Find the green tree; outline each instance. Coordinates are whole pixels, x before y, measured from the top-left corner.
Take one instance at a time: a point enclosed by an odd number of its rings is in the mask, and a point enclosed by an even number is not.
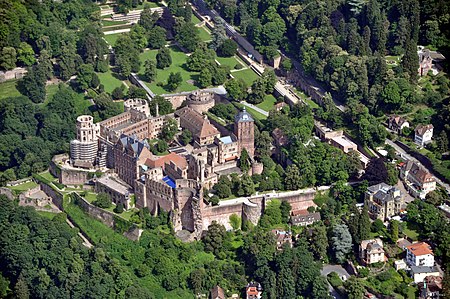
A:
[[[230,39],[226,39],[219,48],[219,52],[220,56],[225,57],[231,57],[235,55],[237,51],[237,43]]]
[[[410,82],[416,82],[419,67],[419,63],[417,57],[417,49],[416,45],[413,40],[409,40],[406,42],[406,46],[405,53],[402,59],[401,63],[402,69],[403,67],[404,72],[408,74]]]
[[[168,118],[166,122],[164,124],[161,131],[160,136],[163,140],[168,141],[166,142],[173,140],[174,137],[178,130],[178,125],[177,121],[173,118]]]
[[[144,65],[144,74],[149,82],[153,82],[156,78],[157,76],[157,72],[156,65],[155,61],[151,60],[147,60]]]
[[[1,52],[0,64],[4,69],[9,70],[15,68],[17,59],[16,56],[17,54],[15,48],[11,47],[4,47]]]
[[[45,84],[46,80],[45,74],[43,74],[36,66],[28,70],[30,71],[18,82],[18,88],[20,92],[24,95],[28,97],[35,103],[41,103],[45,100],[46,94]]]
[[[210,48],[214,50],[214,51],[218,51],[218,50],[227,39],[227,36],[223,19],[217,17],[215,18],[214,19],[214,27],[211,33],[211,41],[208,46]]]
[[[26,66],[30,66],[34,64],[36,62],[35,55],[33,48],[27,43],[25,42],[21,42],[18,49],[17,50],[17,61],[21,62],[22,64]]]
[[[151,115],[156,116],[157,114],[160,115],[165,115],[169,114],[173,112],[173,107],[171,102],[167,99],[161,96],[155,96],[149,103],[149,107]],[[158,114],[157,111],[157,106],[158,108]]]
[[[291,190],[296,190],[301,188],[302,184],[302,177],[301,177],[299,168],[294,164],[290,165],[286,168],[286,174],[285,181],[286,189]]]
[[[244,174],[248,173],[248,172],[250,168],[250,158],[248,153],[246,149],[244,148],[243,147],[239,160],[239,166],[241,170]]]
[[[155,26],[148,32],[147,39],[149,48],[154,49],[160,49],[164,47],[166,43],[166,30],[163,28],[159,26]]]
[[[237,195],[240,196],[248,196],[252,195],[255,191],[254,184],[250,176],[246,174],[244,174],[238,184],[237,189]]]
[[[203,242],[205,247],[205,251],[213,253],[216,257],[219,257],[219,255],[224,249],[224,244],[226,236],[226,231],[224,226],[220,224],[219,224],[215,221],[213,221],[211,225],[208,226],[208,230],[204,238],[203,237]]]
[[[72,44],[62,45],[61,54],[57,60],[58,65],[59,75],[63,80],[68,80],[72,75],[76,74],[78,66],[82,64],[82,60],[80,56],[76,53],[74,49],[75,48]]]
[[[122,84],[120,87],[116,87],[112,92],[112,94],[111,94],[113,99],[116,100],[123,99],[124,97],[124,87]]]
[[[163,69],[170,66],[172,63],[172,59],[170,54],[170,50],[168,48],[162,47],[164,48],[159,49],[157,54],[156,57],[157,64],[157,68],[162,69]]]
[[[331,299],[331,297],[329,293],[328,283],[326,278],[322,276],[319,276],[313,281],[312,296],[313,299]]]
[[[149,7],[147,7],[143,9],[140,15],[140,20],[139,18],[138,24],[144,28],[148,31],[152,31],[151,30],[154,26],[156,22],[159,18],[159,14],[157,12],[153,12],[151,8]]]
[[[287,224],[289,224],[288,223],[290,219],[290,215],[292,207],[288,201],[281,201],[280,208],[282,220],[282,223]]]
[[[99,193],[98,195],[97,193],[96,199],[97,200],[93,201],[93,204],[101,208],[105,208],[104,209],[111,207],[112,203],[111,199],[108,194],[104,193]]]
[[[199,76],[198,83],[201,88],[205,88],[211,85],[213,77],[209,69],[207,68],[203,68],[205,69],[202,69]]]
[[[247,95],[247,87],[246,82],[241,79],[237,79],[233,78],[233,79],[229,80],[225,83],[225,87],[228,94],[231,98],[237,101],[243,100]]]
[[[205,69],[206,68],[210,69],[210,66],[215,66],[215,54],[213,50],[207,48],[205,44],[200,44],[195,50],[187,59],[186,64],[189,70],[192,71],[201,71]]]
[[[371,224],[368,212],[368,208],[367,205],[364,205],[363,209],[360,215],[358,223],[358,233],[359,241],[365,240],[369,239],[370,233],[370,226]]]
[[[356,277],[352,276],[345,283],[345,287],[347,291],[348,297],[350,299],[362,299],[364,295],[365,291],[365,289],[362,283]]]
[[[169,91],[173,91],[177,89],[178,87],[182,82],[183,81],[182,76],[180,72],[175,73],[171,72],[169,75],[168,81],[167,88]]]
[[[201,40],[199,34],[198,28],[196,28],[194,24],[190,22],[184,22],[181,26],[176,35],[175,38],[181,46],[189,52],[193,52],[198,46],[201,42]]]
[[[180,143],[181,141],[182,145],[186,145],[192,142],[193,138],[193,136],[190,130],[186,129],[184,129],[181,134],[180,137]]]
[[[344,224],[338,224],[333,227],[331,241],[333,251],[336,259],[339,263],[343,263],[345,260],[352,247],[352,238],[349,231],[347,226]]]
[[[241,227],[241,218],[235,214],[233,214],[229,217],[230,223],[230,224],[234,230],[239,230]]]
[[[87,90],[91,85],[92,80],[95,73],[92,64],[84,64],[79,67],[77,74],[77,82],[79,86],[82,90]]]
[[[327,230],[325,226],[321,223],[316,225],[312,228],[312,231],[310,241],[310,247],[312,252],[316,258],[322,261],[325,261],[327,257],[328,243]]]
[[[395,220],[392,220],[390,224],[391,232],[391,238],[394,243],[398,240],[399,232],[399,222]]]

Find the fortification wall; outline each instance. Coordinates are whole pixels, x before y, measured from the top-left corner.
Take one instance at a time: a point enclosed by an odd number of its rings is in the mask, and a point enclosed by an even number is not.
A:
[[[90,178],[89,172],[80,170],[73,169],[61,168],[60,173],[58,177],[61,184],[68,185],[79,185],[83,184],[89,180]]]
[[[290,203],[291,206],[293,211],[300,210],[305,210],[309,207],[312,206],[316,206],[314,202],[313,202],[316,192],[315,190],[310,190],[312,191],[308,192],[297,194],[278,197],[279,200],[284,200]]]
[[[49,185],[46,184],[42,182],[39,182],[40,187],[42,191],[50,197],[52,198],[52,202],[62,211],[64,210],[63,203],[63,194],[55,190]]]
[[[77,205],[81,207],[86,213],[95,218],[99,220],[103,223],[109,227],[113,228],[114,226],[114,214],[92,205],[83,198],[77,194],[76,195],[77,201]]]
[[[229,219],[231,215],[235,214],[240,217],[242,217],[243,203],[238,203],[234,205],[218,206],[209,206],[204,208],[202,212],[203,226],[203,230],[207,230],[209,225],[214,221],[222,225],[228,230],[232,229]]]

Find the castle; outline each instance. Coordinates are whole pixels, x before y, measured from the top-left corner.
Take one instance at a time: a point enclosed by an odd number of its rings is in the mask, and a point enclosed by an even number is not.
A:
[[[262,165],[254,161],[254,121],[251,115],[244,109],[236,115],[232,131],[211,121],[201,113],[211,108],[211,97],[198,92],[186,97],[185,106],[168,115],[163,116],[150,114],[148,102],[142,99],[130,99],[124,102],[124,113],[95,124],[93,118],[87,115],[79,116],[76,123],[77,137],[70,144],[70,158],[53,162],[53,173],[59,176],[61,183],[71,185],[83,184],[90,180],[95,183],[95,191],[108,193],[115,204],[121,204],[126,208],[147,208],[153,214],[157,214],[161,209],[171,213],[175,231],[190,231],[192,238],[198,238],[212,221],[217,221],[230,229],[229,217],[234,214],[256,224],[263,210],[266,198],[262,196],[222,202],[217,206],[212,206],[203,196],[204,189],[211,189],[221,176],[241,172],[237,164],[243,149],[247,151],[252,164],[249,174],[262,173]],[[168,154],[160,156],[152,153],[150,143],[156,140],[169,120],[175,120],[179,131],[188,130],[192,133],[192,142],[185,146],[172,142]],[[292,204],[303,210],[312,205],[313,193],[294,197]],[[92,172],[100,170],[105,174],[100,178],[93,177]],[[201,106],[202,100],[206,106]]]

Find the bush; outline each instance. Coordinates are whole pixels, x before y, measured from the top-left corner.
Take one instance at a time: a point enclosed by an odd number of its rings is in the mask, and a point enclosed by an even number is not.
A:
[[[119,214],[123,213],[124,209],[124,207],[122,203],[120,203],[114,208],[114,212],[118,214]]]
[[[102,208],[109,208],[112,204],[111,198],[110,198],[108,194],[104,193],[99,193],[96,198],[96,200],[92,203],[96,206]]]
[[[243,68],[243,65],[239,63],[237,63],[234,67],[234,69],[239,70]]]
[[[358,270],[358,272],[359,276],[363,278],[367,277],[368,276],[370,271],[369,270],[369,269],[365,267]]]
[[[344,285],[341,279],[337,273],[336,272],[332,272],[327,275],[327,277],[329,282],[333,287],[337,289],[338,288]]]

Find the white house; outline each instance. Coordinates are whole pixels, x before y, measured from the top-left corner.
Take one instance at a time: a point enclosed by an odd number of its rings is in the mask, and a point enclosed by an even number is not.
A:
[[[403,165],[400,170],[400,177],[405,183],[409,192],[413,197],[418,198],[425,199],[426,195],[430,192],[436,190],[436,178],[432,175],[424,168],[412,161],[409,161]]]
[[[406,247],[406,262],[410,267],[414,266],[419,267],[434,267],[434,255],[430,245],[425,242],[418,242]]]
[[[428,124],[430,125],[418,125],[415,130],[415,138],[414,142],[422,147],[431,142],[433,134],[433,130],[434,128],[432,124]]]

